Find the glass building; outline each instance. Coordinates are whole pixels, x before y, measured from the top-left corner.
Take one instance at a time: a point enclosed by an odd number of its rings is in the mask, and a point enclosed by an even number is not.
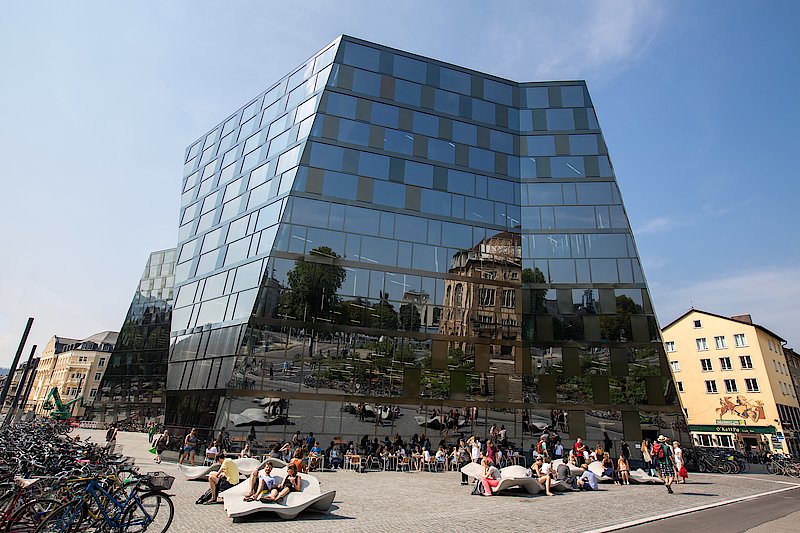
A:
[[[484,434],[492,424],[507,426],[509,439],[519,444],[548,424],[558,426],[564,435],[598,438],[606,430],[614,439],[683,431],[649,293],[608,153],[586,85],[581,81],[518,83],[343,35],[192,144],[185,154],[167,398],[167,425],[247,432],[253,426],[264,442],[311,430],[323,440],[457,430]]]
[[[114,350],[110,356],[101,384],[92,406],[92,419],[103,422],[126,421],[137,425],[152,420],[163,423],[165,400],[165,385],[169,347],[175,264],[175,249],[151,252],[123,325]]]

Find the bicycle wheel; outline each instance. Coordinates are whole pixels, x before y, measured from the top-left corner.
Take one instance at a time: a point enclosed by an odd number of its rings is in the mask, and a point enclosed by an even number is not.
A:
[[[137,533],[146,531],[150,533],[165,533],[169,528],[174,516],[174,506],[169,496],[162,492],[154,491],[143,494],[130,503],[123,513],[120,525],[122,531],[129,533]]]
[[[773,461],[769,461],[771,462],[766,463],[766,468],[769,474],[776,474],[775,468],[775,464]]]
[[[715,466],[718,472],[719,472],[723,474],[729,474],[732,472],[731,465],[728,461],[719,461]]]
[[[86,510],[82,501],[78,500],[74,500],[57,507],[41,521],[34,531],[37,533],[77,533],[84,530],[83,524],[86,514]]]
[[[44,519],[49,514],[62,503],[58,500],[42,498],[30,501],[25,504],[14,513],[9,520],[3,531],[10,532],[33,532],[36,528]]]

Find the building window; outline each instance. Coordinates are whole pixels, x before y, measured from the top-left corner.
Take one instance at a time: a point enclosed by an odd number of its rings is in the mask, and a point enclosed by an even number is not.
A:
[[[721,371],[722,370],[724,371],[728,371],[732,370],[732,365],[731,361],[729,357],[722,357],[720,359],[719,357]]]
[[[717,437],[719,445],[719,446],[723,447],[732,448],[734,447],[733,444],[731,435],[718,435]]]
[[[700,359],[702,370],[704,372],[709,372],[713,371],[713,369],[712,364],[710,359]]]
[[[773,351],[773,344],[772,339],[769,339],[768,337],[768,347],[770,351]]]
[[[747,392],[760,392],[759,386],[756,378],[746,378],[745,381]]]
[[[747,345],[745,334],[735,334],[734,336],[735,346],[738,347],[746,347]]]
[[[495,271],[484,271],[482,275],[483,278],[486,279],[495,280],[496,278],[497,272]]]
[[[488,289],[482,288],[479,292],[479,301],[481,306],[494,306],[495,302],[495,289]]]
[[[675,352],[675,342],[673,341],[667,341],[666,343],[665,341],[665,346],[666,352],[670,353]]]
[[[676,384],[678,392],[684,393],[684,389],[682,381],[677,381]]]
[[[94,379],[95,381],[99,381],[102,377],[102,374],[98,372],[94,374]]]
[[[97,389],[91,389],[89,394],[89,398],[95,398],[97,391]]]
[[[705,383],[707,393],[711,394],[715,394],[718,392],[716,382],[715,380],[706,380]]]
[[[700,328],[702,327],[701,320],[694,320],[694,328]]]
[[[503,290],[503,307],[510,308],[515,308],[515,292],[512,288],[512,290]]]
[[[700,351],[706,351],[708,350],[708,346],[706,338],[697,338],[696,341],[697,350]]]
[[[741,368],[744,369],[752,369],[753,367],[751,358],[749,355],[739,356]]]
[[[490,315],[479,315],[479,317],[480,323],[489,325],[493,323],[493,317]]]
[[[726,379],[724,380],[725,388],[727,393],[734,393],[738,392],[738,390],[735,379]]]
[[[103,367],[105,363],[106,358],[100,357],[98,363],[98,367]]]
[[[705,434],[698,434],[697,436],[699,440],[699,445],[708,447],[712,446],[712,442],[711,435]]]
[[[726,336],[716,336],[714,337],[716,349],[723,349],[727,348]]]
[[[516,271],[511,273],[511,279],[513,280],[517,280],[518,278],[518,271],[517,273]]]
[[[680,365],[679,361],[671,361],[670,364],[671,368],[673,372],[679,372],[680,370]]]

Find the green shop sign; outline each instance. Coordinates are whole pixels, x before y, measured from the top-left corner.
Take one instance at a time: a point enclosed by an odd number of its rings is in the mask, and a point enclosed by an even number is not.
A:
[[[745,433],[768,434],[775,434],[777,429],[773,426],[745,426],[723,425],[689,425],[689,432],[696,432],[729,433]]]

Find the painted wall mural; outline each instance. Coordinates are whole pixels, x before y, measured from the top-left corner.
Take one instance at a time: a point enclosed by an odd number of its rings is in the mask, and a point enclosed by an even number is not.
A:
[[[763,407],[764,403],[759,400],[750,400],[741,395],[737,395],[735,402],[731,400],[731,396],[726,396],[720,399],[720,407],[716,409],[720,417],[729,414],[733,416],[737,416],[742,419],[749,420],[755,423],[766,418]]]

